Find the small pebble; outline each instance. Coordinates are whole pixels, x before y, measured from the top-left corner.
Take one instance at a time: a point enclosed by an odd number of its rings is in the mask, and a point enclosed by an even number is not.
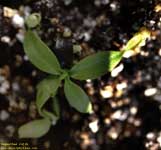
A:
[[[81,52],[82,48],[80,45],[73,45],[73,51],[74,53],[78,53]]]
[[[4,17],[6,17],[10,18],[14,16],[17,12],[16,10],[8,7],[4,7],[3,9],[3,13]]]
[[[57,122],[57,120],[53,119],[52,121],[52,125],[55,126]]]
[[[94,3],[96,7],[100,7],[101,5],[101,1],[99,0],[95,0]]]
[[[144,91],[144,95],[148,97],[148,96],[152,96],[156,94],[157,93],[157,89],[155,88],[149,88]]]
[[[8,43],[8,45],[11,41],[10,37],[8,36],[3,36],[2,38],[1,36],[1,41],[4,43]]]
[[[4,121],[8,119],[9,117],[9,113],[5,110],[1,110],[0,113],[0,120]]]
[[[26,17],[30,15],[31,11],[31,8],[28,6],[26,6],[23,8],[23,12]]]
[[[161,4],[157,4],[159,5],[156,5],[154,9],[156,13],[157,12],[160,12],[161,10]]]
[[[86,32],[86,33],[83,34],[84,39],[87,43],[91,38],[90,34]]]
[[[15,14],[12,18],[12,23],[15,28],[23,28],[24,26],[24,18],[18,14]]]
[[[125,58],[129,58],[135,55],[136,54],[135,51],[131,50],[129,50],[127,51],[123,54],[124,59]]]
[[[113,95],[113,90],[112,86],[106,86],[102,89],[100,89],[100,95],[104,98],[111,98]]]
[[[102,4],[106,5],[109,4],[110,0],[102,0]]]
[[[5,82],[5,77],[0,75],[0,82],[1,84],[4,80]]]
[[[127,88],[127,83],[125,82],[124,82],[117,84],[116,87],[117,90],[122,90]]]
[[[7,135],[8,137],[12,137],[15,131],[15,127],[13,125],[10,125],[6,126]]]
[[[45,141],[44,143],[44,147],[48,149],[49,149],[51,145],[49,141]]]
[[[89,123],[89,127],[93,133],[95,133],[99,130],[98,121],[99,120],[95,120],[95,121]]]
[[[26,61],[29,61],[29,59],[27,55],[26,56],[25,54],[23,59]]]
[[[159,142],[160,148],[161,146],[161,136],[160,134],[158,138],[157,139],[158,144]]]
[[[115,120],[116,119],[117,120],[124,121],[126,118],[127,120],[128,114],[127,112],[120,111],[122,110],[118,110],[112,114],[111,118]]]
[[[148,140],[154,140],[156,137],[154,133],[152,132],[151,132],[147,134],[146,137]]]
[[[65,28],[63,33],[63,37],[67,38],[71,36],[72,34],[71,30],[69,28]]]
[[[21,42],[22,44],[24,40],[24,32],[20,30],[16,35],[17,40]]]
[[[30,104],[29,109],[29,115],[31,118],[35,118],[37,113],[37,110],[35,102],[32,101]]]
[[[158,52],[159,56],[161,56],[161,47]]]
[[[107,132],[108,136],[114,140],[116,140],[118,137],[118,133],[116,129],[117,128],[112,127],[108,132],[108,134]]]
[[[116,3],[112,3],[111,2],[110,7],[112,11],[116,11],[117,9],[117,4]]]
[[[0,88],[0,93],[2,94],[6,94],[7,93],[9,88],[10,88],[10,85],[8,81],[6,79],[5,81],[1,83]]]
[[[71,4],[72,2],[72,0],[63,0],[65,5],[67,6]]]
[[[138,110],[137,107],[134,106],[130,108],[130,112],[133,116],[134,115],[136,114]]]
[[[117,75],[124,69],[124,65],[122,64],[120,64],[120,65],[112,70],[111,75],[113,77],[119,76]]]
[[[159,93],[154,96],[154,100],[159,101],[157,102],[161,103],[161,93]]]
[[[133,123],[136,127],[139,127],[141,124],[141,120],[139,119],[135,119]]]

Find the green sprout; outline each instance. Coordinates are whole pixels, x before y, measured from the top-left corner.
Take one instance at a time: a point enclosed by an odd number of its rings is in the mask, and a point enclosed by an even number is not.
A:
[[[64,92],[67,100],[71,107],[82,113],[92,113],[92,107],[91,100],[81,87],[72,81],[74,80],[79,80],[96,79],[101,76],[114,69],[121,60],[125,51],[131,50],[146,40],[143,33],[139,33],[132,38],[126,45],[122,51],[101,51],[86,57],[73,66],[69,69],[62,68],[56,56],[40,38],[37,34],[29,29],[26,33],[23,45],[25,52],[32,64],[36,66],[40,70],[50,75],[40,82],[37,86],[36,105],[39,113],[42,119],[35,120],[23,125],[19,128],[18,133],[20,138],[37,138],[42,136],[46,134],[49,130],[52,124],[57,122],[60,116],[60,111],[58,99],[56,97],[57,92],[59,87],[64,83]],[[52,100],[52,106],[53,110],[52,112],[45,109],[45,105],[49,99]]]
[[[34,13],[30,15],[26,18],[25,22],[26,24],[29,28],[34,28],[38,26],[40,24],[41,20],[41,15],[38,13]]]

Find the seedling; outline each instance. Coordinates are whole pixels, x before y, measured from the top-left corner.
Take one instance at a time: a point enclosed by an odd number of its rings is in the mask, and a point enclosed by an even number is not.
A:
[[[63,82],[64,84],[64,92],[67,100],[71,107],[75,108],[78,111],[82,113],[92,113],[92,105],[90,99],[81,87],[74,83],[73,79],[79,80],[96,79],[101,76],[105,74],[109,71],[112,71],[121,60],[123,55],[126,51],[131,50],[136,47],[140,44],[145,41],[145,34],[141,32],[135,35],[125,46],[122,51],[101,51],[91,55],[81,60],[70,69],[66,69],[62,68],[56,56],[39,37],[37,34],[29,29],[26,33],[23,45],[25,52],[32,64],[42,71],[50,75],[40,82],[37,87],[36,104],[39,113],[42,119],[35,120],[26,124],[21,126],[18,132],[20,138],[37,138],[42,136],[48,132],[51,125],[56,123],[60,116],[59,115],[60,111],[58,99],[57,100],[56,96],[58,89]],[[49,99],[52,99],[53,105],[53,113],[45,109],[45,105]]]
[[[26,18],[25,22],[26,24],[29,28],[34,28],[39,25],[40,25],[41,19],[41,15],[38,13],[34,13],[30,15]]]

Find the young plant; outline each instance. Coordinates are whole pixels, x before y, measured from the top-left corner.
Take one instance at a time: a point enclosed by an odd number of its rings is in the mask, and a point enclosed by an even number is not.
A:
[[[27,27],[32,28],[34,28],[40,25],[41,19],[41,15],[38,13],[34,13],[30,15],[26,18],[25,22],[27,26]]]
[[[82,113],[92,113],[92,105],[90,99],[81,87],[74,83],[72,79],[80,80],[95,79],[103,75],[108,71],[112,71],[115,66],[120,62],[123,56],[124,52],[132,49],[138,46],[141,42],[146,41],[142,34],[138,34],[131,39],[126,45],[122,51],[104,51],[98,52],[87,57],[81,60],[70,69],[69,70],[61,68],[59,61],[55,55],[39,37],[34,31],[28,30],[25,35],[24,44],[23,44],[25,52],[32,64],[42,71],[50,75],[45,79],[40,82],[37,87],[36,104],[39,113],[42,119],[35,120],[23,125],[19,128],[18,133],[20,138],[37,138],[42,136],[48,132],[51,125],[56,123],[59,118],[60,109],[58,100],[56,97],[57,91],[60,85],[64,82],[64,92],[67,100],[71,107],[75,108],[78,111]],[[45,105],[49,99],[52,99],[52,103],[53,113],[45,109]]]

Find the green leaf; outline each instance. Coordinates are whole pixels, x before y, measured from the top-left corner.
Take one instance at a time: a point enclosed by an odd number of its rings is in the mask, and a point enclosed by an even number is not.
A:
[[[79,86],[74,83],[68,78],[66,78],[65,81],[64,89],[65,93],[65,95],[70,105],[80,112],[85,113],[91,113],[92,111],[92,106],[88,96],[86,94]]]
[[[39,113],[42,115],[43,115],[42,110],[42,109],[44,105],[50,97],[54,97],[56,94],[58,88],[60,84],[61,83],[59,78],[54,76],[50,76],[48,77],[39,83],[37,87],[36,103]]]
[[[112,71],[112,70],[120,61],[122,57],[123,52],[115,51],[102,51],[104,52],[99,52],[95,54],[89,56],[83,59],[74,66],[73,67],[70,71],[70,73],[71,77],[77,79],[82,80],[91,79],[95,79],[103,75],[108,71]]]
[[[56,124],[58,120],[60,117],[60,109],[58,101],[59,100],[55,97],[53,97],[52,100],[52,111],[54,112],[47,111],[46,109],[42,109],[42,111],[43,117],[48,118],[51,120],[52,120],[52,124]]]
[[[20,138],[38,138],[44,135],[49,131],[51,124],[50,120],[48,119],[38,119],[40,120],[35,120],[25,124],[20,127],[18,131],[18,134]]]
[[[47,118],[53,122],[55,121],[55,124],[59,118],[58,116],[57,116],[52,112],[45,110],[47,109],[42,109],[42,113],[44,118]]]
[[[138,34],[136,35],[129,40],[124,49],[127,50],[131,50],[138,46],[142,41],[142,35],[140,34]]]
[[[67,77],[69,77],[69,73],[68,75],[69,70],[66,70],[62,69],[62,72],[60,76],[60,80],[63,80]]]
[[[122,52],[118,51],[110,51],[108,57],[108,62],[109,60],[108,65],[108,71],[110,71],[110,72],[118,65],[121,60],[123,56],[123,52],[121,51]]]
[[[25,52],[29,58],[30,61],[38,68],[43,71],[47,73],[56,75],[60,74],[61,70],[60,65],[56,57],[43,41],[39,38],[37,34],[29,30],[29,31],[26,32],[24,42],[24,48]]]
[[[33,13],[27,17],[25,21],[26,25],[30,28],[33,28],[39,25],[41,21],[41,17],[40,13]]]
[[[60,108],[59,104],[58,99],[57,97],[53,97],[52,102],[53,102],[52,107],[55,115],[59,118],[60,116]]]
[[[143,27],[143,29],[142,27],[138,33],[137,33],[129,40],[124,49],[126,51],[134,49],[134,48],[144,46],[146,43],[146,39],[150,38],[151,32],[147,29]]]

